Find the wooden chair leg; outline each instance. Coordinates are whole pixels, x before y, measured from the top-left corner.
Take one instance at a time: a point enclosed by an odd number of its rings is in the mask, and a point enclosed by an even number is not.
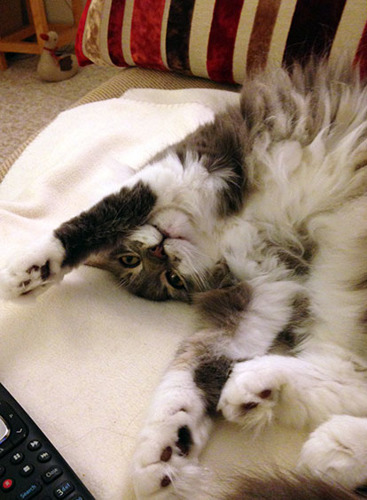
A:
[[[0,53],[0,70],[3,71],[7,69],[8,67],[5,55],[5,53],[1,52]]]
[[[37,37],[39,43],[41,43],[40,34],[42,33],[46,33],[49,31],[48,24],[45,12],[44,4],[43,0],[30,0],[30,7],[32,15],[33,23]]]

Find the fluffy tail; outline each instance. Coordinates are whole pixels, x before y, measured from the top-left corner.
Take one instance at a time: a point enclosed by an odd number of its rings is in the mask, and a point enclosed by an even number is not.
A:
[[[244,476],[231,481],[231,485],[227,487],[227,492],[223,491],[218,499],[225,500],[360,500],[367,497],[367,490],[362,487],[354,492],[349,491],[342,486],[336,483],[330,483],[314,477],[291,473],[283,474],[280,472],[274,472],[269,475],[262,474],[256,477]]]

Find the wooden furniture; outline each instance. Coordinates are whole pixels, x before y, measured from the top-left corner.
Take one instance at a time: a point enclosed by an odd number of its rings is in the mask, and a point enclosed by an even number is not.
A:
[[[48,24],[43,0],[26,0],[28,16],[30,24],[25,26],[13,33],[0,38],[0,70],[7,70],[7,65],[5,53],[12,52],[34,54],[39,54],[42,52],[43,42],[40,37],[40,34],[52,30],[57,32],[59,36],[59,46],[65,45],[74,41],[77,27],[83,9],[82,0],[71,0],[71,4],[74,21],[72,25],[58,24]],[[32,35],[36,35],[36,41],[27,41]]]

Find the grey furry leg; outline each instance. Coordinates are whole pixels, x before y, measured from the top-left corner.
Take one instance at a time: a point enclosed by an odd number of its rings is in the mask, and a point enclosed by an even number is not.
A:
[[[3,263],[0,272],[0,294],[6,298],[13,298],[35,291],[40,291],[53,284],[62,280],[65,274],[86,260],[91,254],[114,246],[119,239],[125,236],[132,230],[145,223],[156,201],[156,196],[144,182],[139,182],[131,188],[124,187],[117,193],[108,196],[90,209],[64,223],[50,235],[37,241],[34,245],[11,256],[8,262]]]
[[[65,251],[65,255],[62,266],[73,267],[86,260],[89,255],[104,249],[113,247],[119,238],[124,237],[128,232],[145,223],[156,201],[156,196],[147,185],[140,181],[131,188],[123,187],[118,193],[109,195],[89,210],[64,223],[54,231],[55,237],[61,241]]]
[[[227,325],[232,324],[231,328],[225,328],[223,324],[219,325],[219,315],[216,327],[212,324],[200,330],[181,344],[171,365],[164,376],[153,399],[146,423],[141,433],[133,465],[133,471],[135,490],[139,499],[171,498],[190,498],[193,491],[198,491],[203,475],[199,463],[199,457],[208,440],[212,425],[212,419],[223,387],[230,374],[233,360],[222,353],[221,348],[228,336],[234,334],[236,320],[227,318]],[[196,302],[202,319],[203,310],[207,310],[223,300],[228,306],[230,297],[236,296],[237,313],[245,309],[249,295],[246,285],[233,285],[217,290],[218,298],[213,297],[217,294],[202,295]],[[233,315],[233,309],[228,308],[228,314]]]

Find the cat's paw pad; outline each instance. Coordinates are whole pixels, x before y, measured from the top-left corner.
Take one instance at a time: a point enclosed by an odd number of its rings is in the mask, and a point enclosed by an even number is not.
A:
[[[135,491],[138,499],[186,498],[192,491],[197,491],[202,472],[198,462],[198,455],[201,450],[200,444],[203,439],[203,433],[207,434],[207,425],[204,429],[193,420],[191,415],[186,410],[180,410],[163,420],[151,423],[144,429],[134,458],[133,469],[133,476]]]
[[[279,404],[281,386],[272,372],[266,369],[262,370],[255,359],[236,365],[222,391],[218,404],[218,408],[226,419],[230,421],[236,422],[248,428],[261,428],[268,424],[273,420],[275,407]]]
[[[366,458],[365,445],[367,438],[367,419],[345,415],[337,415],[318,427],[310,436],[303,446],[298,463],[298,469],[302,472],[310,473],[324,479],[339,483],[351,490],[367,484]]]
[[[61,268],[65,255],[65,251],[60,241],[56,237],[43,239],[31,248],[22,249],[9,258],[0,270],[0,294],[5,298],[15,298],[21,295],[27,294],[36,290],[41,291],[51,284],[61,280],[65,273]]]

